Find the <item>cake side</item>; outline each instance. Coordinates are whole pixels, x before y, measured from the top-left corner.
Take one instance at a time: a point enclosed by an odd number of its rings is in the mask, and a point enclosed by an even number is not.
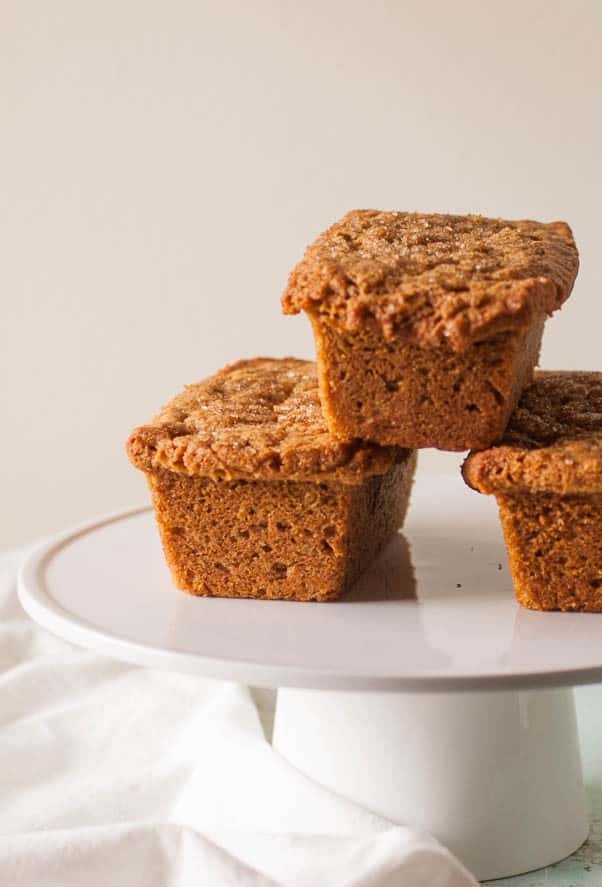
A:
[[[408,342],[401,347],[385,342],[376,321],[368,321],[361,330],[353,332],[342,329],[327,318],[316,316],[312,320],[316,344],[322,406],[328,426],[336,435],[377,441],[381,444],[415,448],[430,447],[453,451],[485,447],[501,435],[525,385],[529,383],[538,357],[544,320],[527,329],[500,334],[457,353],[446,342],[430,350]]]
[[[602,612],[602,495],[508,494],[498,494],[497,499],[516,597],[522,606],[537,610],[558,610],[568,612]]]
[[[462,469],[465,480],[473,488],[484,493],[553,493],[561,495],[602,493],[602,372],[537,372],[534,382],[526,388],[502,438],[497,445],[483,451],[470,453]]]
[[[157,469],[147,474],[166,558],[176,585],[193,595],[307,601],[324,601],[336,599],[349,589],[387,540],[402,524],[408,504],[415,463],[414,453],[405,463],[391,466],[384,475],[367,477],[360,485],[290,481],[241,480],[227,481]]]
[[[530,325],[534,320],[559,308],[571,292],[578,268],[578,254],[570,228],[563,222],[506,221],[471,215],[466,216],[353,210],[318,237],[292,272],[282,299],[284,313],[306,312],[328,316],[346,329],[360,329],[368,317],[377,320],[386,339],[402,338],[428,348],[446,341],[458,352],[475,342],[506,331]]]
[[[384,447],[355,440],[339,440],[329,432],[321,411],[315,363],[291,358],[278,359],[256,358],[231,364],[204,381],[188,387],[168,404],[151,423],[136,429],[130,436],[127,446],[129,458],[135,466],[145,471],[161,468],[191,476],[203,476],[215,479],[334,480],[351,484],[361,483],[366,476],[383,474],[393,465],[407,460],[410,453],[393,447]]]

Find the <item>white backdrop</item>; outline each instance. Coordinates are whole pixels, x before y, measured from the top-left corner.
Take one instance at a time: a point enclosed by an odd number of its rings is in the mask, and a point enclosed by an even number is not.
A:
[[[602,264],[599,259],[602,135],[602,4],[594,0],[507,0],[502,4],[477,0],[390,2],[256,0],[252,3],[192,0],[113,0],[85,4],[74,0],[24,0],[0,5],[1,306],[0,377],[2,503],[0,545],[11,545],[92,515],[145,499],[144,479],[126,461],[123,445],[130,428],[148,419],[180,387],[243,355],[312,355],[312,341],[305,319],[281,317],[278,300],[289,270],[309,240],[344,211],[354,207],[466,212],[571,222],[582,253],[582,270],[571,302],[548,326],[542,360],[546,367],[600,369]]]

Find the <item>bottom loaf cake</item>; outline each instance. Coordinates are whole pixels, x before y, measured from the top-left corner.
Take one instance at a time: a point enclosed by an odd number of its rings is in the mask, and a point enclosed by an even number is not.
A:
[[[532,494],[528,495],[498,495],[500,515],[513,573],[517,598],[522,605],[532,609],[574,611],[602,611],[602,496]]]
[[[470,454],[463,467],[464,476],[469,485],[482,492],[496,494],[517,600],[530,609],[602,612],[602,373],[570,372],[540,372],[531,386],[524,393],[499,446]]]
[[[416,460],[414,451],[332,438],[326,428],[319,402],[315,365],[307,361],[268,358],[237,362],[197,385],[191,385],[168,405],[153,422],[134,431],[127,444],[131,461],[146,473],[167,561],[177,586],[195,595],[325,601],[339,597],[352,585],[387,540],[404,522]]]

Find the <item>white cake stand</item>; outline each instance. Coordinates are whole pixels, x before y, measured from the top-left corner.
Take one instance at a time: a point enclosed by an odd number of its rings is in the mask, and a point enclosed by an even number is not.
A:
[[[404,536],[396,536],[356,588],[343,602],[324,604],[193,598],[173,589],[149,509],[137,509],[99,519],[49,542],[32,554],[20,574],[20,601],[34,620],[64,639],[131,662],[278,689],[273,744],[289,761],[320,783],[392,820],[429,830],[454,852],[480,880],[508,876],[550,864],[574,851],[587,837],[587,823],[572,685],[602,680],[602,615],[530,613],[515,606],[494,501],[467,490],[459,477],[422,476],[417,482]]]

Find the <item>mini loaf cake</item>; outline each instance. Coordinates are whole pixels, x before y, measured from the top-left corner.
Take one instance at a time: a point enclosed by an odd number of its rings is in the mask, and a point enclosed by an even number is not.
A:
[[[359,442],[341,442],[328,433],[320,407],[315,363],[290,358],[244,360],[231,365],[199,384],[191,385],[165,407],[153,422],[134,431],[128,440],[128,453],[132,463],[147,474],[165,554],[176,584],[185,591],[206,596],[317,600],[337,599],[354,582],[391,534],[402,525],[408,503],[415,464],[415,452]]]
[[[308,312],[316,339],[321,400],[330,432],[342,438],[364,438],[386,445],[460,450],[485,447],[501,434],[524,386],[530,381],[538,358],[544,318],[562,305],[571,291],[578,267],[578,255],[569,226],[560,222],[545,224],[529,221],[507,221],[478,217],[354,210],[320,236],[293,271],[282,299],[285,313]]]
[[[464,478],[471,487],[483,493],[494,493],[497,499],[517,598],[523,606],[537,610],[602,611],[602,372],[541,372],[525,391],[500,443],[487,450],[470,454],[463,466]]]

